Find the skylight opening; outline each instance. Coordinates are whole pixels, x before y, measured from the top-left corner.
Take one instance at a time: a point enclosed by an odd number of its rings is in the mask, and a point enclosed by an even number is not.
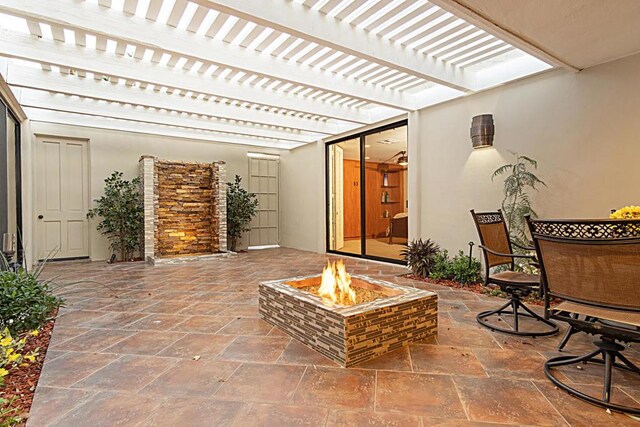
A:
[[[111,3],[111,9],[112,9],[119,12],[123,12],[124,8],[124,4],[125,0],[112,0]]]
[[[26,20],[23,18],[13,16],[2,13],[0,13],[0,27],[13,31],[25,34],[30,34],[28,26]]]
[[[178,23],[176,27],[177,28],[182,30],[186,30],[199,6],[196,3],[188,2],[183,14]]]
[[[200,25],[196,32],[196,34],[202,36],[206,34],[213,23],[219,14],[217,11],[210,9]]]
[[[159,62],[159,65],[164,66],[166,66],[170,60],[172,56],[172,55],[167,53],[163,53],[161,58]]]
[[[494,50],[492,50],[474,58],[471,58],[456,64],[457,66],[462,68],[482,62],[485,58],[490,59],[508,52],[515,49],[511,45],[507,45]]]
[[[150,49],[146,48],[144,53],[143,56],[142,60],[146,62],[151,62],[151,60],[154,54],[154,51]]]
[[[158,14],[156,21],[157,22],[162,24],[166,24],[176,2],[176,0],[163,0],[162,5]]]
[[[115,54],[117,47],[117,42],[113,40],[109,39],[107,39],[106,44],[106,52],[110,53]]]
[[[53,33],[50,25],[45,23],[40,23],[40,26],[42,34],[43,39],[50,40],[54,40],[53,35]]]
[[[148,8],[149,8],[150,0],[138,0],[138,4],[137,4],[135,12],[135,16],[139,17],[140,18],[145,18]]]
[[[73,30],[65,29],[63,29],[64,38],[65,40],[65,44],[69,44],[74,45],[76,44],[75,33]]]
[[[132,58],[135,56],[136,50],[137,49],[135,45],[127,44],[125,50],[125,56]]]

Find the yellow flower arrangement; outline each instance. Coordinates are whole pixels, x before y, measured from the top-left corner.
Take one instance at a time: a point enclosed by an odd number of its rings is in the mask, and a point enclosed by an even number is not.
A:
[[[640,219],[640,206],[636,206],[630,205],[632,206],[626,206],[617,210],[610,215],[610,219]]]
[[[37,355],[38,355],[37,351],[38,350],[26,353],[21,353],[26,343],[26,336],[19,340],[16,340],[11,334],[7,328],[6,328],[0,332],[0,386],[3,382],[3,377],[7,376],[15,366],[27,366],[29,362],[34,362]]]

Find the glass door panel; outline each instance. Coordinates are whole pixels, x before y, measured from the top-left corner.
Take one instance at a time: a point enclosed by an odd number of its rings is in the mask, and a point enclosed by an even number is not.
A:
[[[365,170],[365,197],[364,204],[366,215],[365,247],[367,256],[397,260],[402,260],[401,252],[406,246],[408,235],[407,164],[407,125],[364,136]]]
[[[358,255],[362,255],[361,210],[361,171],[360,138],[358,137],[342,142],[333,144],[328,146],[328,166],[329,206],[328,219],[329,241],[329,250]]]

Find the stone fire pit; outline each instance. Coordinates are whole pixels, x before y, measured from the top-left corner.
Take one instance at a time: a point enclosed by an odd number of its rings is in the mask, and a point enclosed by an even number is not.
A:
[[[309,276],[273,281],[264,282],[259,285],[259,312],[262,319],[279,328],[299,341],[345,367],[349,367],[372,359],[400,348],[410,342],[421,340],[437,333],[437,295],[432,292],[401,286],[359,275],[352,275],[352,286],[384,295],[374,301],[347,306],[341,306],[301,289],[320,283],[321,276]]]

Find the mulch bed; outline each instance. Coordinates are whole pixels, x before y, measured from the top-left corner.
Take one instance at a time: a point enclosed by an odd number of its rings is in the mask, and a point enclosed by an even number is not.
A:
[[[15,426],[25,426],[26,422],[45,357],[50,340],[57,312],[57,309],[53,314],[52,318],[39,330],[38,336],[28,336],[25,346],[21,352],[26,353],[38,349],[38,355],[34,361],[25,367],[17,367],[11,370],[9,375],[4,378],[4,385],[0,387],[0,397],[9,400],[16,398],[10,406],[17,409],[4,417],[0,417],[0,424],[13,417],[23,419]],[[5,405],[0,409],[6,409]]]
[[[438,280],[427,278],[421,278],[412,274],[408,274],[404,276],[414,280],[415,280],[437,285],[445,286],[450,288],[468,291],[479,294],[494,296],[502,298],[506,298],[506,294],[500,291],[499,287],[492,285],[486,286],[482,283],[464,284],[450,280]],[[539,298],[531,297],[523,298],[524,302],[540,306],[544,306],[544,300]],[[560,300],[552,300],[550,305],[553,305],[560,302]]]

